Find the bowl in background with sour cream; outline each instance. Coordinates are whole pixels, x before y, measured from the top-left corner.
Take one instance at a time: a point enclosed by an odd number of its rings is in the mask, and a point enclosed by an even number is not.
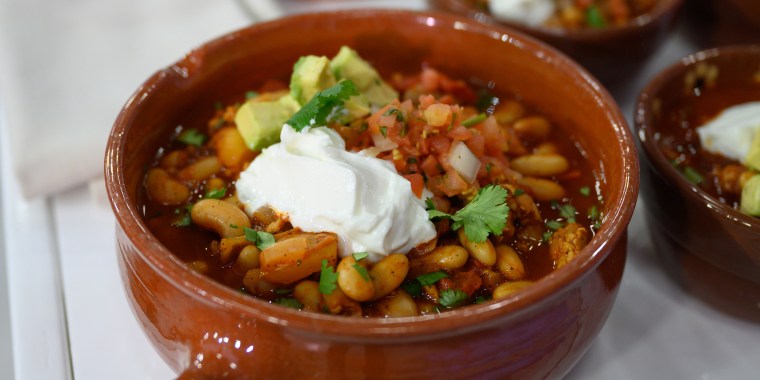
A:
[[[486,2],[478,0],[427,0],[431,7],[464,15],[489,24],[501,24],[524,32],[552,45],[576,60],[595,75],[614,93],[618,87],[624,87],[630,84],[630,80],[646,60],[664,40],[683,4],[683,0],[658,0],[650,11],[634,17],[622,24],[598,24],[594,27],[567,28],[545,25],[546,18],[553,12],[558,12],[554,0],[490,0]],[[485,8],[477,5],[489,2],[495,3]]]
[[[750,202],[757,196],[753,183],[759,181],[756,162],[751,156],[758,154],[752,143],[760,138],[760,46],[748,45],[712,49],[690,55],[662,72],[646,86],[639,97],[634,117],[639,139],[645,155],[642,177],[647,222],[651,235],[667,268],[684,287],[700,298],[729,313],[755,321],[760,320],[760,217],[746,214],[758,212],[749,210]]]
[[[185,58],[148,79],[129,100],[116,121],[108,143],[105,164],[108,191],[116,217],[119,261],[127,297],[139,322],[162,358],[184,378],[374,378],[562,378],[580,358],[603,326],[620,286],[626,254],[626,229],[632,215],[638,193],[638,162],[632,136],[617,106],[607,92],[577,64],[551,48],[512,30],[446,14],[364,10],[294,16],[252,26],[214,40],[189,53]],[[525,102],[576,127],[571,132],[580,144],[605,200],[601,210],[605,217],[594,237],[570,262],[525,289],[503,299],[434,315],[391,318],[354,318],[304,312],[268,303],[241,293],[191,270],[150,232],[139,209],[139,195],[147,167],[180,120],[202,118],[207,105],[230,99],[271,79],[288,77],[294,61],[307,54],[332,55],[344,44],[355,49],[383,74],[416,72],[424,62],[453,77],[491,82],[494,93],[516,94]]]

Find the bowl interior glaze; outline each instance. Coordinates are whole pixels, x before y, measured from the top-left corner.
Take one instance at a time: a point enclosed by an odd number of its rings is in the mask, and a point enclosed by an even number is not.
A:
[[[638,190],[638,164],[632,137],[614,101],[592,77],[567,58],[548,47],[513,31],[443,14],[368,10],[296,16],[253,26],[214,40],[189,53],[184,59],[149,78],[127,103],[117,119],[109,140],[105,162],[108,193],[117,219],[125,282],[137,314],[164,357],[178,370],[188,365],[177,358],[178,346],[190,347],[194,334],[203,334],[203,323],[215,323],[210,316],[197,324],[198,331],[172,327],[172,339],[162,330],[174,320],[146,312],[144,308],[179,301],[166,299],[168,291],[188,299],[179,303],[257,322],[276,332],[359,346],[428,341],[450,337],[466,341],[468,333],[502,326],[505,322],[541,312],[547,305],[567,296],[574,286],[587,282],[614,251],[616,262],[603,282],[593,282],[594,294],[601,298],[592,323],[584,327],[584,338],[562,355],[536,359],[546,368],[546,360],[564,364],[535,373],[565,373],[587,346],[589,336],[595,335],[606,317],[622,273],[626,227],[632,215]],[[212,115],[214,102],[230,102],[270,78],[287,79],[296,58],[308,54],[333,56],[342,44],[352,46],[384,75],[394,72],[417,72],[424,63],[456,78],[493,83],[495,93],[515,94],[560,124],[574,126],[563,131],[576,140],[598,177],[605,198],[603,227],[572,262],[512,297],[496,302],[464,308],[434,316],[387,319],[363,318],[355,319],[302,312],[269,304],[230,289],[188,269],[151,234],[141,216],[138,199],[145,170],[178,124],[186,127],[201,126]],[[154,272],[145,280],[137,269]],[[580,325],[579,315],[570,315],[568,319]]]

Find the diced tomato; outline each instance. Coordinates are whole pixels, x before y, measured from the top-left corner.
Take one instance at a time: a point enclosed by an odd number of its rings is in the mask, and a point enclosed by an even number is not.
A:
[[[465,141],[471,139],[473,135],[472,131],[465,127],[461,125],[455,128],[450,131],[448,131],[447,136],[455,140]]]
[[[485,153],[485,139],[482,135],[478,134],[473,134],[472,138],[464,142],[470,150],[474,154],[478,157],[482,157]]]
[[[451,197],[460,194],[466,190],[469,184],[454,170],[450,168],[443,177],[443,181],[440,185],[440,190],[448,196]]]
[[[428,140],[433,152],[440,154],[447,152],[450,146],[451,142],[448,138],[439,134],[435,134],[435,135],[428,137]]]
[[[420,167],[427,177],[432,177],[440,174],[441,170],[439,163],[433,155],[430,155],[425,158]]]
[[[437,91],[439,85],[440,79],[440,74],[436,70],[428,68],[423,68],[420,78],[424,94],[425,93],[432,93]]]
[[[488,154],[493,155],[507,151],[509,147],[506,135],[501,127],[493,116],[489,116],[481,125],[481,129],[485,140],[485,149]]]
[[[425,94],[427,95],[421,95],[419,98],[419,109],[423,110],[427,109],[430,105],[437,103],[435,98],[434,96],[430,94]]]
[[[415,173],[411,174],[402,175],[410,182],[413,194],[421,199],[424,188],[424,180],[421,174]]]

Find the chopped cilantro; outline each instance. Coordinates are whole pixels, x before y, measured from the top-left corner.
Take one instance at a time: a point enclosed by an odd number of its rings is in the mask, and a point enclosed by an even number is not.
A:
[[[187,129],[183,131],[178,135],[177,140],[185,144],[199,147],[203,145],[206,140],[206,136],[195,129]]]
[[[246,240],[253,242],[260,250],[263,250],[274,244],[275,242],[274,236],[272,234],[262,231],[257,231],[250,228],[244,227],[244,232]]]
[[[414,164],[418,163],[418,162],[417,158],[413,157],[409,157],[407,160],[407,163],[410,164]]]
[[[453,215],[435,210],[428,210],[429,218],[445,217],[450,219],[454,222],[451,227],[455,231],[463,227],[468,240],[472,242],[479,243],[485,241],[490,233],[499,236],[505,227],[509,209],[506,203],[507,191],[500,186],[490,185],[481,189],[472,201]]]
[[[273,302],[276,304],[286,307],[296,309],[301,309],[303,308],[303,304],[301,304],[298,300],[291,298],[278,298]]]
[[[596,206],[592,206],[588,209],[587,214],[590,220],[594,222],[593,227],[598,230],[601,226],[601,214]]]
[[[383,126],[379,128],[380,132],[383,136],[387,138],[387,127]]]
[[[519,188],[515,190],[513,194],[515,197],[519,196],[525,193],[525,191],[523,189]]]
[[[236,229],[240,227],[234,224],[229,224],[230,228],[233,228]]]
[[[416,277],[416,281],[418,281],[421,285],[426,286],[434,284],[441,279],[449,277],[447,273],[443,271],[438,271],[430,273],[421,275]]]
[[[342,106],[344,102],[352,96],[359,94],[353,82],[349,80],[345,80],[331,87],[317,93],[297,112],[287,121],[287,124],[294,128],[296,131],[300,131],[309,126],[326,126],[327,120],[335,107]]]
[[[474,303],[477,304],[481,304],[490,300],[491,300],[491,297],[485,296],[479,296],[475,298]]]
[[[409,294],[414,297],[418,297],[421,296],[422,292],[422,285],[416,280],[408,280],[401,284],[401,288]]]
[[[360,275],[365,281],[369,282],[371,279],[368,273],[366,268],[356,263],[353,263],[352,266]]]
[[[559,210],[560,216],[564,218],[570,223],[574,223],[576,220],[575,218],[576,210],[572,205],[568,204],[564,204],[560,206],[559,205]]]
[[[433,202],[431,198],[427,198],[425,202],[426,204],[426,210],[430,211],[432,210],[436,210],[435,204]]]
[[[695,185],[698,185],[704,182],[704,178],[698,171],[693,168],[689,166],[687,166],[683,168],[683,173],[687,180],[691,183]]]
[[[355,252],[357,253],[353,253],[353,257],[357,262],[362,260],[368,257],[370,255],[366,252]]]
[[[487,115],[485,113],[481,113],[477,115],[469,118],[463,121],[462,120],[462,125],[466,127],[471,127],[476,125],[486,120],[487,119]]]
[[[328,262],[326,259],[322,259],[321,264],[321,269],[319,283],[319,289],[320,293],[325,294],[331,294],[336,289],[338,276],[335,272],[333,267],[328,266]]]
[[[226,189],[227,188],[224,187],[217,189],[210,189],[205,193],[204,198],[209,199],[219,199],[223,198],[226,194]]]
[[[555,220],[551,220],[546,222],[546,227],[550,230],[555,231],[563,227],[563,223]]]
[[[606,22],[602,13],[600,9],[596,5],[592,5],[587,8],[586,13],[586,20],[588,25],[593,28],[601,28],[606,26]]]
[[[258,96],[259,95],[258,92],[254,91],[248,91],[247,93],[246,91],[245,98],[248,100],[252,99]]]
[[[467,300],[468,296],[464,291],[457,289],[447,289],[440,292],[439,299],[439,304],[445,307],[449,308],[453,308],[461,305]]]
[[[493,165],[491,162],[487,162],[489,163],[486,163],[485,168],[488,174],[489,174],[490,176]]]
[[[584,186],[579,189],[580,194],[587,197],[588,196],[590,195],[590,189],[588,186]]]
[[[186,227],[192,224],[192,220],[189,214],[185,214],[183,217],[173,223],[172,222],[172,226],[177,227]]]
[[[545,242],[549,242],[550,239],[553,234],[553,231],[545,231],[542,236],[542,240]]]
[[[405,120],[405,116],[401,111],[401,110],[394,108],[390,108],[382,115],[386,116],[395,115],[397,121],[404,122]]]

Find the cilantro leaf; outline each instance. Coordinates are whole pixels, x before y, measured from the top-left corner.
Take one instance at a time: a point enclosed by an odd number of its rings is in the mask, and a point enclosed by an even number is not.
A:
[[[370,255],[366,252],[354,252],[353,255],[354,260],[358,262],[368,257]]]
[[[421,296],[422,292],[422,285],[416,280],[408,280],[401,284],[401,288],[409,294],[414,297],[418,297]]]
[[[490,185],[481,189],[476,197],[468,204],[453,215],[461,220],[454,219],[454,223],[451,229],[456,230],[463,226],[466,235],[469,240],[476,243],[482,242],[487,239],[489,232],[495,235],[500,236],[506,224],[509,209],[506,203],[507,191],[500,186]]]
[[[203,145],[206,140],[206,136],[195,129],[187,129],[183,131],[178,135],[177,140],[185,144],[199,147]]]
[[[475,298],[474,302],[475,304],[479,304],[484,303],[492,299],[488,296],[479,296]]]
[[[435,210],[428,210],[429,219],[444,217],[448,218],[454,222],[450,228],[455,231],[463,227],[468,240],[477,243],[484,242],[487,238],[489,233],[500,236],[506,224],[509,208],[506,204],[507,191],[503,187],[495,185],[490,185],[481,189],[472,201],[453,215]]]
[[[224,187],[217,189],[210,189],[205,193],[204,198],[207,199],[219,199],[223,198],[226,194],[227,189]]]
[[[186,227],[192,224],[192,220],[189,214],[185,214],[183,217],[172,223],[172,226],[177,227]]]
[[[564,204],[560,206],[559,205],[559,210],[560,216],[564,218],[570,223],[575,223],[576,219],[575,220],[576,208],[569,204]]]
[[[554,231],[555,231],[563,227],[563,223],[559,221],[553,220],[551,220],[546,222],[546,226],[549,230]]]
[[[425,201],[426,205],[426,210],[436,210],[435,204],[433,202],[431,198],[427,198]],[[432,216],[429,218],[433,218]]]
[[[590,195],[590,189],[588,186],[584,186],[579,189],[580,194],[587,197]]]
[[[321,269],[319,283],[319,289],[320,293],[325,294],[331,294],[336,289],[338,276],[335,272],[333,267],[328,266],[328,262],[326,259],[322,259],[321,264]]]
[[[356,263],[353,263],[352,266],[360,275],[364,280],[368,282],[371,281],[370,277],[366,268]]]
[[[439,304],[445,307],[449,308],[453,308],[461,305],[468,299],[468,295],[464,291],[457,289],[447,289],[440,292],[439,297]]]
[[[263,250],[274,244],[275,242],[274,236],[272,234],[262,231],[257,231],[250,228],[244,227],[244,232],[246,240],[253,242],[260,250]]]
[[[434,272],[422,275],[416,277],[416,279],[421,285],[426,286],[434,284],[441,279],[448,277],[447,273],[443,271]]]
[[[295,309],[299,309],[303,308],[303,304],[301,304],[298,300],[291,298],[277,298],[274,302],[274,303],[282,306],[291,308]]]
[[[333,86],[317,93],[297,112],[286,122],[289,125],[299,132],[305,128],[311,126],[326,126],[327,120],[335,107],[342,106],[344,102],[352,96],[359,94],[353,82],[349,80],[345,80],[340,82]]]

